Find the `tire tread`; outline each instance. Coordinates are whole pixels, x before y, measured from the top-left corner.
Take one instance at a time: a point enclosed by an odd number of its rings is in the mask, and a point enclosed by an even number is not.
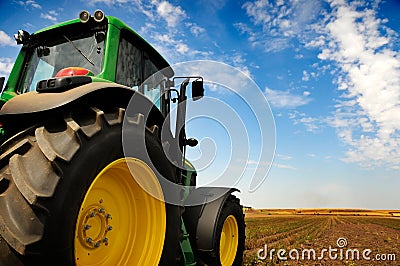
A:
[[[27,130],[24,135],[16,134],[14,144],[12,138],[7,143],[7,148],[0,158],[0,166],[4,166],[0,171],[0,179],[6,178],[9,182],[9,186],[0,196],[0,233],[5,241],[22,256],[26,253],[27,246],[42,240],[44,225],[35,212],[37,208],[41,208],[40,199],[52,197],[62,176],[58,166],[59,161],[69,163],[81,147],[81,137],[91,138],[102,130],[103,124],[114,126],[122,123],[125,112],[124,108],[117,108],[106,114],[101,110],[92,106],[89,111],[94,118],[93,122],[85,125],[80,121],[74,119],[69,115],[64,118],[66,129],[55,132],[48,131],[45,126],[37,127],[32,137]]]

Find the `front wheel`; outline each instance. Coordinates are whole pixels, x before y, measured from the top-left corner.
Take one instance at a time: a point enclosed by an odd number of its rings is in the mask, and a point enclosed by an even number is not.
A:
[[[179,245],[181,212],[180,207],[163,202],[165,194],[159,182],[162,177],[166,177],[170,182],[177,183],[176,171],[165,155],[157,135],[146,127],[144,137],[142,133],[144,125],[133,119],[129,134],[132,142],[140,144],[145,140],[146,150],[131,150],[128,159],[124,156],[122,144],[122,125],[124,110],[119,108],[112,108],[104,110],[83,107],[74,109],[63,118],[43,119],[45,124],[20,133],[1,146],[0,167],[0,236],[7,242],[8,246],[2,243],[0,253],[3,253],[4,246],[12,250],[8,255],[18,254],[16,258],[26,265],[174,265]],[[0,254],[0,265],[8,265],[10,259]],[[155,188],[150,193],[157,198],[147,194],[148,188]]]
[[[220,266],[218,265],[229,266],[233,265],[237,266],[242,265],[245,242],[245,224],[243,211],[238,198],[232,195],[230,195],[223,206],[217,222],[215,238],[213,242],[213,248],[214,252],[203,257],[207,265]]]

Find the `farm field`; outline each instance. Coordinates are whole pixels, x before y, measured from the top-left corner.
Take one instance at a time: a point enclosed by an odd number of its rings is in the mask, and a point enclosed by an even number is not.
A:
[[[246,241],[244,261],[244,265],[400,265],[400,218],[381,215],[370,216],[360,213],[356,216],[352,215],[315,215],[273,214],[265,212],[263,214],[257,213],[246,214]],[[277,257],[278,249],[284,249],[286,253],[281,255],[282,261]],[[328,254],[328,250],[322,253],[323,249],[327,249],[332,248],[331,258]],[[260,249],[264,250],[260,254],[262,258],[258,258],[257,253]],[[315,251],[316,255],[314,260],[311,249]],[[304,250],[304,259],[301,257]],[[362,257],[365,250],[365,259]],[[297,260],[297,253],[300,259]],[[357,250],[359,254],[357,260]]]

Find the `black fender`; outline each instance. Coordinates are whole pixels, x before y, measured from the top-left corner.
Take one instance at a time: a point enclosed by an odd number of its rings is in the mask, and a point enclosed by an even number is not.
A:
[[[189,234],[190,241],[193,246],[195,251],[206,252],[213,251],[213,240],[215,237],[218,218],[219,218],[222,208],[230,194],[239,190],[235,188],[215,187],[201,187],[191,191],[185,203],[185,211],[183,217],[186,228]]]
[[[43,122],[43,117],[51,117],[63,111],[69,110],[75,105],[107,107],[117,107],[126,108],[131,98],[135,95],[138,102],[141,107],[145,106],[150,111],[144,112],[146,124],[150,126],[156,124],[161,129],[165,118],[162,114],[146,96],[128,87],[116,83],[100,82],[93,82],[63,91],[53,92],[39,92],[35,91],[21,94],[11,99],[3,105],[0,111],[0,122],[3,126],[8,137],[33,125]]]
[[[34,91],[21,94],[11,99],[4,104],[0,111],[0,115],[4,115],[28,113],[32,113],[41,112],[61,107],[73,102],[82,97],[90,94],[95,95],[101,90],[108,88],[112,88],[115,89],[114,95],[117,95],[117,92],[121,92],[125,94],[129,94],[133,95],[134,91],[127,87],[115,83],[99,82],[94,82],[63,91],[57,92],[40,92]]]

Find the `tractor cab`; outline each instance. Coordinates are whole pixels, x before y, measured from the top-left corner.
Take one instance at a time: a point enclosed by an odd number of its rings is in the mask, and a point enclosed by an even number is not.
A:
[[[121,21],[116,18],[104,15],[103,11],[97,10],[92,17],[87,11],[82,11],[77,19],[46,28],[31,34],[21,29],[14,36],[17,43],[23,45],[0,99],[0,106],[16,95],[34,91],[63,91],[85,83],[94,82],[115,82],[139,91],[145,95],[166,115],[167,111],[160,97],[166,88],[165,84],[174,74],[165,59],[149,44]],[[152,75],[152,83],[157,85],[153,88],[148,87],[144,88],[139,86]],[[87,78],[75,78],[77,77],[89,77]],[[46,82],[51,79],[54,82]]]

